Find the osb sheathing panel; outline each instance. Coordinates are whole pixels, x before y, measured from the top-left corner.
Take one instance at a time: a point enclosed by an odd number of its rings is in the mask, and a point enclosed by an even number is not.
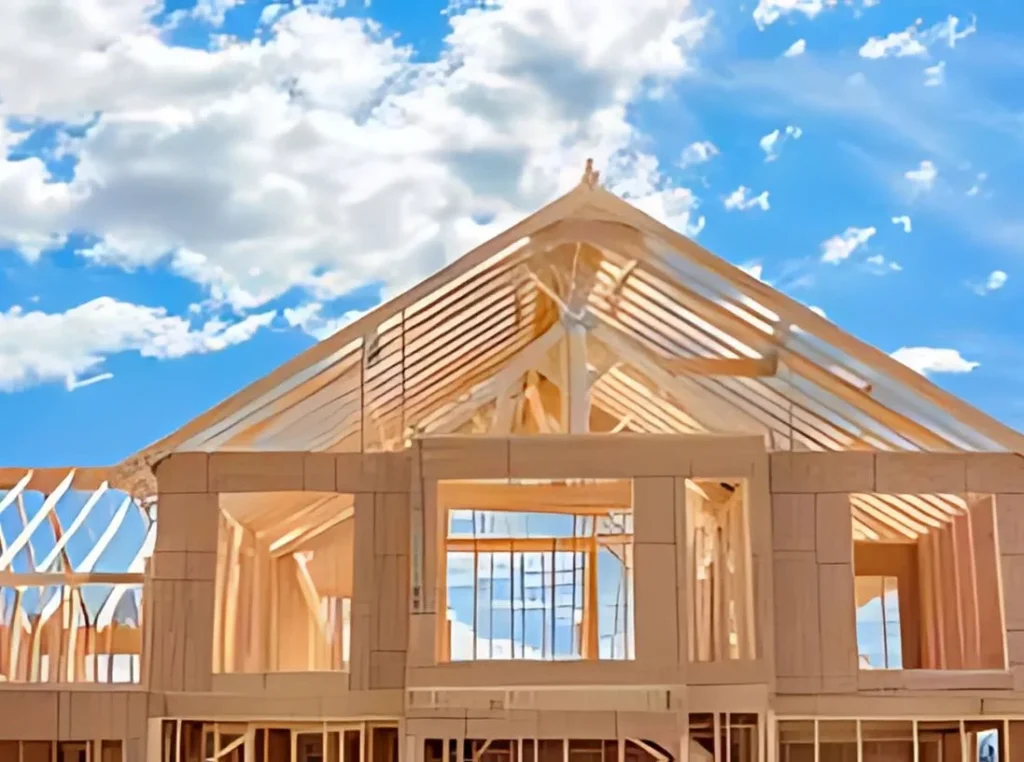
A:
[[[875,454],[870,452],[803,452],[797,453],[771,453],[770,458],[770,483],[772,493],[828,493],[875,492]]]
[[[671,477],[642,477],[634,480],[634,587],[637,604],[634,617],[635,627],[636,659],[638,664],[679,665],[682,651],[679,642],[679,606],[686,603],[679,587],[678,560],[676,542],[676,520],[683,520],[682,514],[677,517],[676,480]]]
[[[557,685],[590,686],[613,685],[675,685],[684,683],[684,675],[676,668],[661,666],[646,666],[639,662],[609,661],[588,663],[582,662],[481,661],[477,663],[464,662],[425,667],[408,668],[406,685],[410,688],[484,688],[498,686],[528,689]]]
[[[403,712],[403,692],[398,690],[379,690],[316,696],[242,695],[232,694],[184,693],[151,694],[149,716],[205,720],[215,719],[228,720],[291,720],[329,717],[334,718],[384,718],[401,716]]]
[[[5,687],[0,694],[0,740],[87,740],[96,739],[115,740],[144,739],[146,732],[146,694],[141,691],[102,690],[90,687],[72,690],[10,690]]]
[[[160,492],[165,494],[211,492],[218,493],[304,491],[353,493],[362,492],[408,492],[410,480],[410,451],[398,452],[372,453],[235,452],[199,453],[175,453],[160,461],[154,468]]]
[[[750,457],[765,452],[761,437],[740,436],[600,434],[554,435],[500,438],[472,436],[450,436],[428,437],[418,440],[423,478],[429,480],[464,478],[623,478],[642,476],[679,476],[702,475],[710,477],[747,476],[736,471],[737,464],[748,469]]]
[[[916,452],[899,453],[891,452],[875,453],[875,492],[893,494],[941,493],[962,494],[967,490],[967,455],[955,454]]]

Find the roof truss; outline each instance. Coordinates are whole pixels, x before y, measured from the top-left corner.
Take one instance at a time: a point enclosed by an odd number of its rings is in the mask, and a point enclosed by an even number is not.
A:
[[[414,436],[439,433],[666,432],[757,433],[772,450],[1024,450],[1022,436],[947,393],[883,353],[856,340],[814,312],[725,262],[596,185],[590,171],[572,191],[394,300],[374,310],[142,453],[151,462],[174,450],[266,450],[367,451],[401,449]]]

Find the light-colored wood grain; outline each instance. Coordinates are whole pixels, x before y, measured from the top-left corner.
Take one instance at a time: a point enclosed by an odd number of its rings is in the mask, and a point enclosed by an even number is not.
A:
[[[816,514],[815,525],[817,561],[822,564],[851,564],[853,559],[852,521],[849,495],[841,493],[817,494],[815,504]]]
[[[672,477],[642,477],[633,480],[634,506],[634,540],[637,544],[662,543],[673,544],[676,534],[675,524],[676,520],[675,481]]]
[[[874,462],[874,452],[812,452],[788,453],[772,453],[770,457],[771,492],[798,493],[826,493],[873,492],[875,483]]]
[[[775,584],[774,598],[775,644],[775,664],[778,677],[819,677],[821,669],[821,643],[819,629],[815,625],[819,620],[818,571],[814,553],[808,552],[775,555],[773,577]]]
[[[776,493],[771,495],[772,523],[772,536],[775,551],[814,551],[816,546],[816,511],[814,494],[796,494]]]
[[[948,453],[918,452],[880,452],[875,454],[875,492],[898,494],[940,493],[961,494],[967,490],[967,461],[965,455]]]
[[[858,668],[853,575],[852,565],[848,563],[823,563],[818,565],[818,589],[821,657],[821,673],[824,678],[837,677],[855,678]]]

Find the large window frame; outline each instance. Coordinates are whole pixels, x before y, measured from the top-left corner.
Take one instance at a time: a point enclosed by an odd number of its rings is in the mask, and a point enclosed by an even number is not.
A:
[[[583,482],[443,482],[438,485],[439,520],[442,537],[439,564],[439,611],[447,612],[439,622],[441,662],[471,662],[489,660],[567,661],[628,660],[635,659],[632,485],[629,480],[595,480]]]

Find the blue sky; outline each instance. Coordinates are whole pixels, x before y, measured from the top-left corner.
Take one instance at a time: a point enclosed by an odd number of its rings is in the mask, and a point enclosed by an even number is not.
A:
[[[391,294],[399,291],[570,187],[591,155],[611,188],[882,349],[895,353],[942,385],[1018,428],[1024,428],[1024,405],[1016,394],[1024,367],[1018,262],[1024,254],[1020,177],[1024,162],[1024,11],[1009,3],[873,0],[636,0],[464,2],[199,0],[99,0],[89,8],[72,0],[9,0],[0,7],[0,415],[0,464],[38,465],[113,463],[174,429]]]

